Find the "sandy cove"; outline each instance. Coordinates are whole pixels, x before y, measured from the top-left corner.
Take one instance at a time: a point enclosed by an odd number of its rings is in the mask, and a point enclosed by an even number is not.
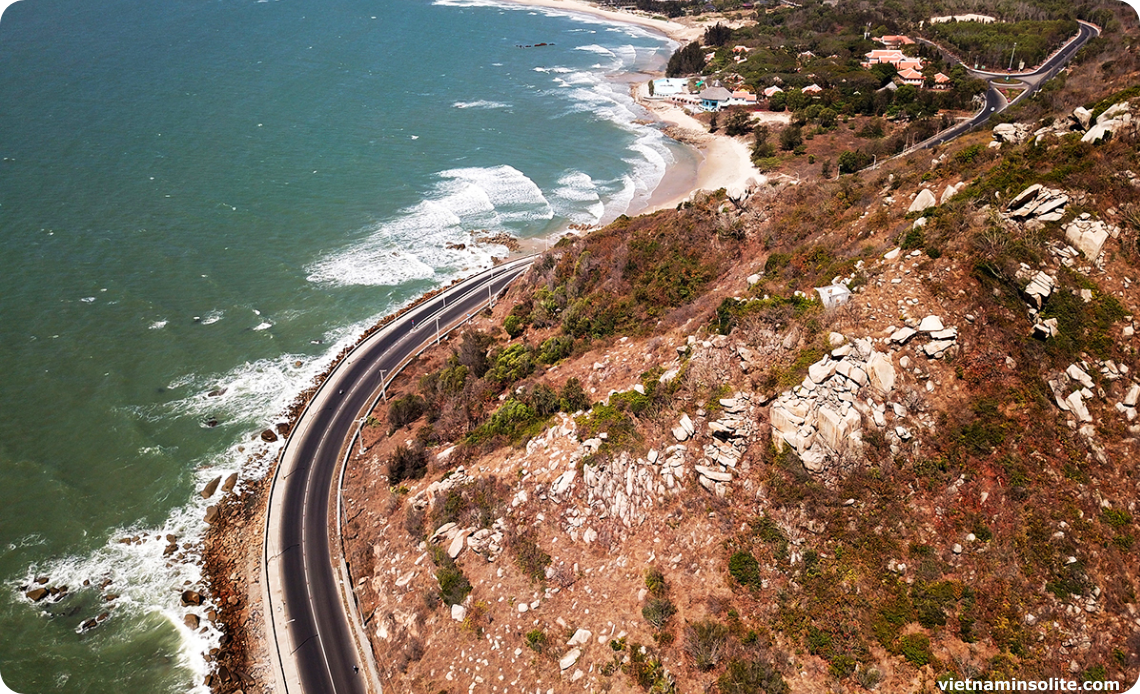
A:
[[[701,157],[695,174],[676,171],[667,172],[664,179],[652,196],[646,208],[636,212],[647,213],[673,207],[690,198],[698,190],[714,191],[723,187],[734,195],[738,195],[750,186],[763,184],[768,179],[752,165],[750,147],[742,140],[722,135],[708,133],[707,126],[674,104],[650,99],[646,83],[640,83],[633,89],[633,95],[640,104],[669,126],[668,134],[676,140],[695,148]],[[586,14],[618,23],[632,24],[661,33],[681,45],[699,39],[707,27],[684,17],[681,22],[660,20],[633,13],[604,9],[581,0],[510,0],[513,4],[556,9]],[[776,117],[770,120],[787,122],[787,114],[768,114]]]

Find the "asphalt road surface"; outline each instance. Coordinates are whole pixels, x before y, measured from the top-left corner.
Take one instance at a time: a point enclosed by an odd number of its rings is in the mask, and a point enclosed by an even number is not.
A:
[[[973,117],[937,134],[931,138],[914,147],[914,149],[930,148],[947,142],[982,124],[994,115],[1003,111],[1011,104],[1028,97],[1038,90],[1042,84],[1055,75],[1057,71],[1067,63],[1077,51],[1101,31],[1092,24],[1080,22],[1078,36],[1065,46],[1034,71],[1026,73],[998,73],[966,69],[971,76],[987,80],[991,84],[985,95],[985,103],[982,109]],[[1004,85],[1025,90],[1012,102],[1008,102],[993,84],[995,79],[1006,79],[1021,83]]]
[[[361,661],[341,597],[339,575],[329,546],[338,524],[329,507],[334,507],[342,449],[380,387],[381,369],[389,378],[394,370],[436,337],[437,322],[442,331],[481,310],[491,295],[496,295],[529,266],[531,258],[524,258],[485,272],[412,309],[360,345],[322,385],[285,444],[267,512],[264,565],[265,587],[271,619],[265,621],[279,660],[278,690],[294,694],[363,694],[368,691],[368,663]]]

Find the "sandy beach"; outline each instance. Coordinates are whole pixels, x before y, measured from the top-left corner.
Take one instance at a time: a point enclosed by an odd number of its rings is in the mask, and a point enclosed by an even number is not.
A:
[[[668,133],[674,139],[696,149],[700,158],[696,172],[669,171],[652,196],[646,208],[636,212],[647,213],[672,207],[689,198],[698,190],[715,190],[724,188],[734,195],[739,195],[751,185],[763,184],[767,179],[752,166],[750,148],[743,140],[707,132],[707,127],[678,106],[666,102],[650,100],[646,83],[636,85],[634,96],[640,104],[669,126]],[[633,13],[603,9],[582,0],[510,0],[516,4],[559,9],[588,14],[616,22],[631,24],[654,30],[681,44],[700,39],[707,26],[682,19],[685,23],[656,19]]]
[[[672,21],[665,21],[627,12],[604,9],[582,0],[509,0],[513,3],[530,6],[551,8],[587,14],[617,22],[631,24],[651,29],[663,34],[679,43],[687,43],[697,39],[704,34],[705,26],[684,24]]]

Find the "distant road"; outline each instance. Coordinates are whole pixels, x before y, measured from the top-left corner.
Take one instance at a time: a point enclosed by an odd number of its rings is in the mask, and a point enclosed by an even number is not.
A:
[[[935,135],[931,138],[916,145],[902,154],[920,149],[929,148],[945,143],[986,122],[989,118],[1034,93],[1051,78],[1090,40],[1101,33],[1098,26],[1079,20],[1079,33],[1034,71],[1021,73],[989,72],[965,67],[971,76],[986,80],[990,85],[985,95],[985,104],[975,116]],[[1000,86],[1025,90],[1012,101],[1007,101],[994,84],[998,79],[1011,81]],[[949,58],[957,62],[961,61],[938,45],[924,39],[918,40],[939,49]]]
[[[477,313],[528,268],[534,257],[525,257],[484,272],[415,307],[358,345],[321,385],[286,441],[274,478],[267,511],[263,561],[263,593],[268,614],[266,625],[275,663],[276,691],[291,694],[379,694],[379,683],[362,623],[346,614],[346,608],[355,615],[355,604],[341,557],[336,514],[330,515],[340,488],[335,484],[349,437],[374,402],[380,386],[428,344]]]

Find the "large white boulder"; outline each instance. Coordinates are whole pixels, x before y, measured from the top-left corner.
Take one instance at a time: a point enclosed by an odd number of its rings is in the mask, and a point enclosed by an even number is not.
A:
[[[929,208],[937,205],[937,200],[932,192],[928,189],[923,188],[918,194],[908,209],[908,213],[916,212],[920,212]]]
[[[889,357],[879,352],[874,352],[868,360],[867,365],[867,371],[871,385],[884,393],[890,393],[893,389],[896,378],[895,368]]]

